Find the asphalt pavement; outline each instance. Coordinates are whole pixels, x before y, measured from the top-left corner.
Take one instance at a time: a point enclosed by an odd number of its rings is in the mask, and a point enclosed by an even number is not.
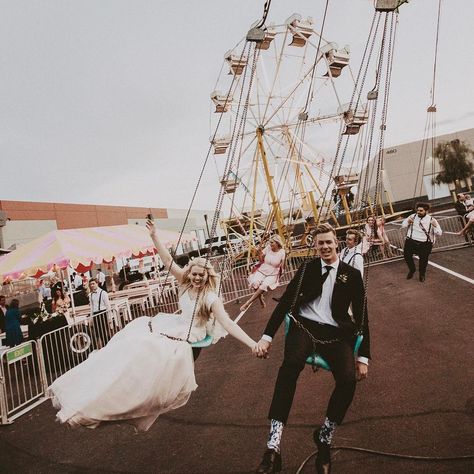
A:
[[[421,283],[415,278],[407,282],[405,262],[394,262],[369,268],[369,312],[373,355],[367,380],[358,384],[355,398],[344,423],[336,432],[333,453],[333,473],[474,473],[474,459],[455,459],[447,461],[417,460],[336,448],[341,447],[359,448],[405,456],[420,456],[428,458],[474,456],[474,382],[472,330],[474,311],[473,284],[439,268],[429,267],[426,282]],[[249,473],[255,470],[264,451],[268,430],[267,414],[279,365],[282,359],[283,337],[280,331],[273,344],[270,360],[259,360],[252,357],[248,349],[229,337],[203,352],[196,363],[196,375],[199,387],[185,407],[160,417],[147,433],[135,434],[132,427],[124,423],[104,425],[95,430],[75,429],[55,423],[55,412],[48,400],[11,424],[0,428],[0,471],[8,473]],[[307,369],[301,375],[290,418],[282,438],[283,473],[295,473],[306,458],[313,453],[312,430],[322,421],[333,383],[331,373]],[[432,261],[470,279],[474,279],[474,248],[432,254]],[[275,304],[269,295],[264,311],[256,303],[241,320],[242,327],[254,338],[259,337]],[[314,472],[313,458],[300,472]],[[236,316],[239,304],[228,305],[229,314]],[[283,289],[277,289],[271,296],[278,296]]]

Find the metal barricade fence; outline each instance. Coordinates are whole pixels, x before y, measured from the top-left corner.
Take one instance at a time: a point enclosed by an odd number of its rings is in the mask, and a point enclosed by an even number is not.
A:
[[[433,252],[446,250],[456,248],[458,248],[469,245],[473,245],[472,234],[465,236],[459,235],[466,222],[465,218],[458,216],[435,217],[436,218],[443,231],[442,235],[436,238],[435,244],[433,247]]]
[[[43,335],[38,341],[38,345],[41,352],[43,365],[45,389],[57,378],[86,359],[93,350],[97,350],[104,346],[122,326],[115,317],[105,311],[85,318],[71,325],[63,327]]]
[[[1,355],[1,377],[0,396],[1,424],[10,423],[16,418],[45,400],[45,390],[56,378],[85,360],[93,350],[100,349],[121,329],[129,322],[141,316],[154,316],[159,313],[175,313],[179,310],[178,295],[178,288],[167,287],[154,300],[139,298],[129,300],[130,311],[100,313],[44,335],[37,341],[30,341],[5,352]],[[221,294],[223,301],[227,303],[250,296],[253,292],[249,287],[247,279],[252,267],[244,264],[233,268],[220,257],[214,262],[222,277]],[[364,261],[370,265],[403,258],[403,247],[407,232],[397,223],[388,223],[385,228],[389,239],[391,252],[383,252],[376,246],[364,255]],[[438,219],[444,233],[436,239],[433,252],[463,247],[473,244],[472,237],[457,235],[463,225],[460,216],[449,216]],[[302,256],[287,257],[284,272],[278,285],[285,285],[291,280],[306,257]],[[339,251],[344,249],[346,242],[340,242]]]
[[[11,423],[17,418],[31,409],[44,401],[44,383],[42,374],[41,359],[38,353],[38,349],[36,341],[28,341],[11,349],[4,351],[0,358],[0,404],[1,424],[6,424]]]

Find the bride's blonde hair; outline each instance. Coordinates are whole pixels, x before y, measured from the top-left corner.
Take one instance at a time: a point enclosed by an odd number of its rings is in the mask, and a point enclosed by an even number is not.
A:
[[[199,297],[196,308],[194,317],[199,321],[200,325],[205,324],[210,319],[211,313],[210,308],[206,308],[207,295],[212,292],[218,294],[219,282],[219,276],[210,262],[206,258],[198,257],[189,261],[187,265],[184,268],[183,280],[182,281],[179,290],[180,296],[192,287],[190,276],[192,267],[196,266],[205,269],[205,281],[203,286],[199,293]]]

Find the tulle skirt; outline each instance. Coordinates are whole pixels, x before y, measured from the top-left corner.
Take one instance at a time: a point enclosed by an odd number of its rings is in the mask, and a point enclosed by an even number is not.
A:
[[[48,394],[53,400],[53,405],[58,409],[57,418],[62,422],[94,428],[104,421],[126,420],[142,432],[148,430],[160,414],[180,407],[186,404],[191,394],[197,387],[194,374],[194,364],[191,346],[186,342],[172,340],[159,334],[162,332],[175,337],[185,338],[189,329],[188,321],[175,315],[159,314],[152,319],[153,333],[148,328],[149,317],[141,317],[131,322],[121,331],[114,336],[104,348],[91,354],[89,358],[57,379],[48,389]]]

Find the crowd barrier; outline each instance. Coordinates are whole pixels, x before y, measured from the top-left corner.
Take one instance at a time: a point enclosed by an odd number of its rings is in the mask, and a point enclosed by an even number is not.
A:
[[[44,388],[43,371],[41,365],[41,359],[36,341],[28,341],[9,350],[4,352],[0,358],[0,406],[1,424],[7,424],[12,423],[15,419],[33,408],[44,400]]]
[[[1,424],[7,424],[44,401],[47,387],[58,377],[86,359],[92,351],[100,349],[125,325],[140,316],[153,316],[160,312],[165,313],[176,313],[179,309],[177,288],[165,287],[153,302],[139,298],[129,298],[130,312],[103,312],[43,335],[38,341],[30,341],[4,352],[1,356],[0,379],[0,416]],[[228,259],[220,257],[213,263],[221,275],[221,293],[224,303],[236,302],[251,295],[247,280],[251,266],[244,264],[233,268]],[[365,265],[374,265],[403,258],[403,248],[407,230],[401,228],[398,222],[386,224],[386,232],[390,242],[390,251],[375,246],[364,255]],[[437,218],[444,232],[437,238],[432,252],[443,251],[473,245],[472,235],[464,236],[457,235],[464,225],[460,216]],[[306,257],[301,255],[287,258],[284,272],[280,280],[280,285],[287,285]],[[345,243],[341,241],[339,249],[343,250]]]

